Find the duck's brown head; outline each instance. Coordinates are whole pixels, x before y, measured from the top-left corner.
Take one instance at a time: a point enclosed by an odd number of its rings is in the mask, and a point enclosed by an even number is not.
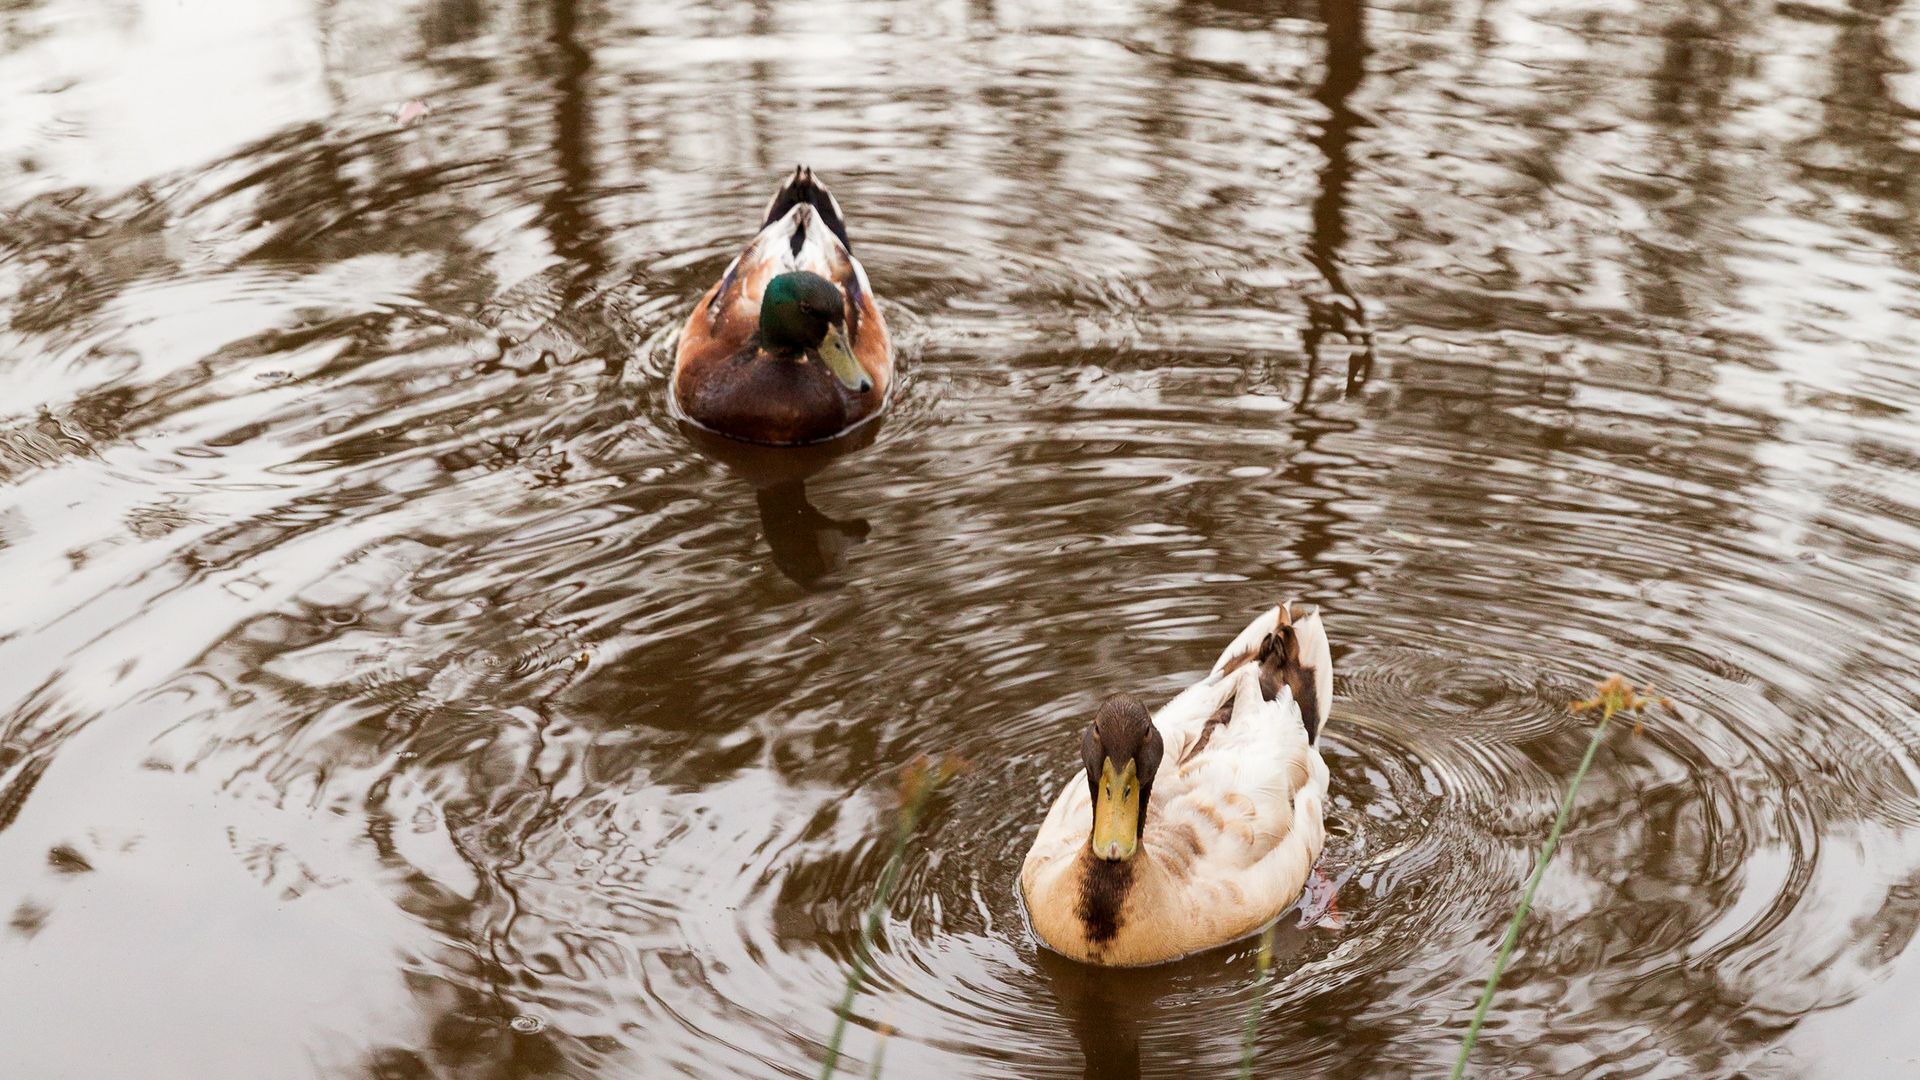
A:
[[[1121,694],[1105,700],[1082,737],[1082,754],[1093,802],[1093,824],[1089,840],[1092,855],[1102,860],[1122,861],[1133,857],[1143,833],[1151,787],[1163,754],[1163,741],[1144,706],[1132,696]]]

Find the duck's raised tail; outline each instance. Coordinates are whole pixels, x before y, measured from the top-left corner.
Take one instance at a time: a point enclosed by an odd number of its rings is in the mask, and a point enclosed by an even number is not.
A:
[[[1293,601],[1289,601],[1269,610],[1253,621],[1222,653],[1211,674],[1216,681],[1249,662],[1258,664],[1262,694],[1269,701],[1277,696],[1281,685],[1288,687],[1299,706],[1309,740],[1316,741],[1330,713],[1332,701],[1332,675],[1330,650],[1318,609],[1299,614]]]
[[[797,205],[810,205],[846,249],[851,253],[851,246],[839,205],[825,184],[816,178],[809,167],[800,164],[782,186],[771,198],[762,225],[762,229],[782,219]]]

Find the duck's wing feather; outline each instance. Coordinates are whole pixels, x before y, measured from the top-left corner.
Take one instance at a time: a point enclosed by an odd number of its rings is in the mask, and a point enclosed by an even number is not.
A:
[[[771,197],[762,227],[707,294],[690,319],[681,347],[683,356],[721,347],[732,351],[751,339],[757,327],[761,302],[767,284],[778,275],[793,271],[810,271],[838,285],[846,301],[848,343],[878,385],[884,386],[891,361],[890,339],[863,267],[851,252],[844,217],[834,196],[804,165]]]
[[[1247,664],[1228,676],[1230,720],[1208,733],[1206,745],[1170,767],[1163,763],[1153,794],[1163,809],[1147,826],[1183,910],[1200,912],[1210,938],[1238,935],[1270,918],[1297,895],[1325,840],[1322,813],[1327,783],[1326,768],[1308,738],[1304,717],[1289,688],[1282,685],[1274,699],[1265,697],[1258,668]],[[1161,785],[1169,789],[1162,803]]]
[[[1310,740],[1316,739],[1331,709],[1332,685],[1329,648],[1318,610],[1302,613],[1291,600],[1267,610],[1250,622],[1219,656],[1209,673],[1163,707],[1154,719],[1168,745],[1168,757],[1177,760],[1190,751],[1208,725],[1224,722],[1230,714],[1221,712],[1231,691],[1230,677],[1248,663],[1260,668],[1269,695],[1283,682],[1294,690],[1295,701],[1300,701]]]

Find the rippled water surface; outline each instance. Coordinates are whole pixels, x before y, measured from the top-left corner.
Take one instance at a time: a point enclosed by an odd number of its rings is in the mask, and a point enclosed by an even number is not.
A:
[[[1680,706],[1603,747],[1475,1058],[1479,1076],[1910,1076],[1920,1069],[1920,721],[1920,8],[1912,0],[1667,2],[636,4],[14,0],[0,20],[0,1074],[23,1078],[803,1076],[817,1072],[863,909],[885,862],[897,776],[922,753],[970,760],[911,854],[847,1043],[852,1073],[910,1077],[1223,1076],[1237,1068],[1256,958],[1247,942],[1158,970],[1095,974],[1038,951],[1019,908],[1015,872],[1095,701],[1123,689],[1159,702],[1198,675],[1254,610],[1290,594],[1323,604],[1337,657],[1329,873],[1344,927],[1281,925],[1258,1034],[1258,1075],[1380,1077],[1443,1071],[1590,724],[1564,708],[1609,669],[1660,685]],[[887,422],[835,453],[741,457],[679,428],[663,394],[677,324],[746,238],[773,183],[800,160],[833,182],[900,346],[904,378]]]

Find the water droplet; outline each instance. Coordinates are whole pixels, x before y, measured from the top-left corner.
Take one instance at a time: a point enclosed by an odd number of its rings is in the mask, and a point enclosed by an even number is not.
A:
[[[544,1031],[547,1025],[545,1020],[532,1014],[521,1014],[513,1018],[510,1022],[510,1027],[516,1032],[523,1034],[536,1034]]]

